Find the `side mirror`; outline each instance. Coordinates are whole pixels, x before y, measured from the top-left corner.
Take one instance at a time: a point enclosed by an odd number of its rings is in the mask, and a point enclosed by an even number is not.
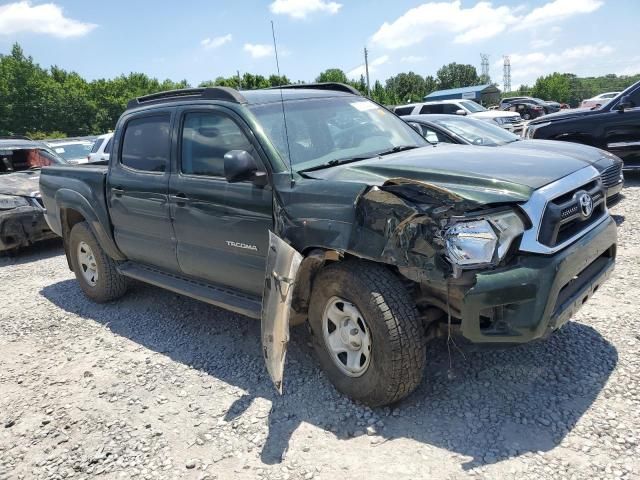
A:
[[[230,183],[235,183],[253,179],[256,184],[262,185],[266,184],[266,173],[258,171],[258,164],[249,152],[242,150],[231,150],[224,155],[224,172],[226,180]]]
[[[619,111],[623,111],[626,109],[634,107],[629,97],[630,96],[626,95],[621,98],[621,99],[616,108]]]
[[[468,114],[467,113],[466,111],[462,109],[458,109],[455,113],[456,115],[460,115],[464,116]]]

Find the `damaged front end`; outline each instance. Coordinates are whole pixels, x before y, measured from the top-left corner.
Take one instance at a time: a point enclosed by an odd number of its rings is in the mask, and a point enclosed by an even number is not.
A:
[[[42,207],[37,203],[39,201],[35,197],[31,198],[7,195],[0,195],[0,252],[9,251],[19,248],[28,246],[39,241],[56,237],[47,224],[44,216]]]

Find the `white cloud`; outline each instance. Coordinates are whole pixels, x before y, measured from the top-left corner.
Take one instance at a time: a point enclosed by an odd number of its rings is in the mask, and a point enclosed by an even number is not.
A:
[[[538,51],[526,53],[513,53],[509,55],[511,64],[512,88],[525,84],[531,85],[538,77],[555,72],[568,72],[585,75],[600,73],[590,70],[596,59],[605,59],[613,53],[614,49],[608,45],[602,44],[586,44],[555,52],[547,53]],[[502,59],[493,64],[498,68],[502,68]],[[596,60],[599,65],[603,60]]]
[[[376,44],[391,49],[402,48],[422,42],[427,36],[438,33],[452,34],[454,43],[467,44],[494,37],[506,31],[534,28],[540,25],[561,21],[572,15],[589,13],[598,9],[602,4],[602,0],[582,0],[578,3],[573,0],[554,0],[525,14],[525,8],[521,6],[494,6],[491,2],[481,1],[468,8],[463,7],[460,0],[455,0],[450,2],[428,2],[411,9],[391,23],[386,22],[372,35],[372,41]]]
[[[408,56],[404,56],[399,60],[403,63],[419,63],[423,62],[427,60],[427,56],[422,56],[410,55]]]
[[[269,7],[271,11],[276,14],[281,14],[288,15],[292,18],[297,19],[304,19],[309,15],[317,12],[321,13],[336,14],[341,9],[342,5],[333,1],[317,0],[275,0]]]
[[[256,44],[246,43],[243,48],[245,52],[248,52],[252,58],[257,58],[255,59],[271,56],[274,54],[273,46],[266,44]]]
[[[201,41],[201,46],[208,50],[217,48],[227,43],[231,42],[232,38],[231,33],[226,35],[212,38],[206,38]]]
[[[65,17],[62,8],[53,3],[49,3],[32,6],[29,0],[0,5],[0,35],[11,35],[26,32],[50,35],[62,38],[84,36],[98,26],[92,23],[87,23]]]
[[[544,39],[540,38],[542,39],[535,39],[530,42],[530,47],[534,49],[538,49],[548,47],[554,44],[555,40],[551,38]]]
[[[369,63],[369,71],[370,75],[376,71],[378,67],[388,62],[390,58],[388,55],[384,55],[375,59]],[[366,75],[366,69],[364,64],[362,64],[346,73],[348,78],[358,78],[362,75]]]

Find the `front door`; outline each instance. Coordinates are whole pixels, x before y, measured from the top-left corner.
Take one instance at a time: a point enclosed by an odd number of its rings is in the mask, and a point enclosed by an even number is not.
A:
[[[224,177],[224,155],[231,150],[246,150],[262,165],[256,146],[250,139],[250,134],[240,119],[226,109],[220,107],[181,110],[177,150],[177,168],[170,181],[170,197],[172,218],[177,240],[177,254],[180,267],[185,274],[222,286],[230,287],[258,295],[262,293],[266,258],[268,246],[268,232],[272,225],[272,191],[270,186],[258,186],[249,181],[229,184]]]
[[[176,245],[169,213],[168,185],[170,176],[171,126],[173,113],[171,109],[160,109],[127,118],[119,131],[124,131],[114,141],[114,145],[119,145],[113,151],[115,157],[111,163],[107,185],[107,194],[116,243],[122,252],[131,260],[175,272],[179,271],[176,255]]]
[[[625,168],[629,168],[640,169],[640,87],[636,91],[629,96],[632,106],[624,111],[612,111],[608,113],[605,123],[605,138],[606,144],[603,148],[618,156],[623,160]]]

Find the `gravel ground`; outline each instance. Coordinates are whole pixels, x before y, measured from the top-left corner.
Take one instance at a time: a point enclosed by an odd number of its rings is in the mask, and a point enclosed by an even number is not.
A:
[[[604,478],[640,478],[640,400],[638,310],[640,291],[640,178],[629,180],[625,199],[612,210],[620,226],[618,260],[614,276],[563,329],[546,341],[499,351],[478,350],[467,346],[454,354],[450,371],[445,341],[436,339],[428,348],[430,363],[421,388],[393,409],[367,409],[339,395],[316,367],[304,328],[293,331],[285,375],[285,396],[276,395],[261,360],[258,322],[150,286],[138,285],[122,301],[98,306],[85,299],[68,269],[57,241],[25,251],[15,258],[0,258],[0,285],[4,288],[0,313],[0,478],[176,478],[211,479],[412,478],[542,478],[565,479]]]

